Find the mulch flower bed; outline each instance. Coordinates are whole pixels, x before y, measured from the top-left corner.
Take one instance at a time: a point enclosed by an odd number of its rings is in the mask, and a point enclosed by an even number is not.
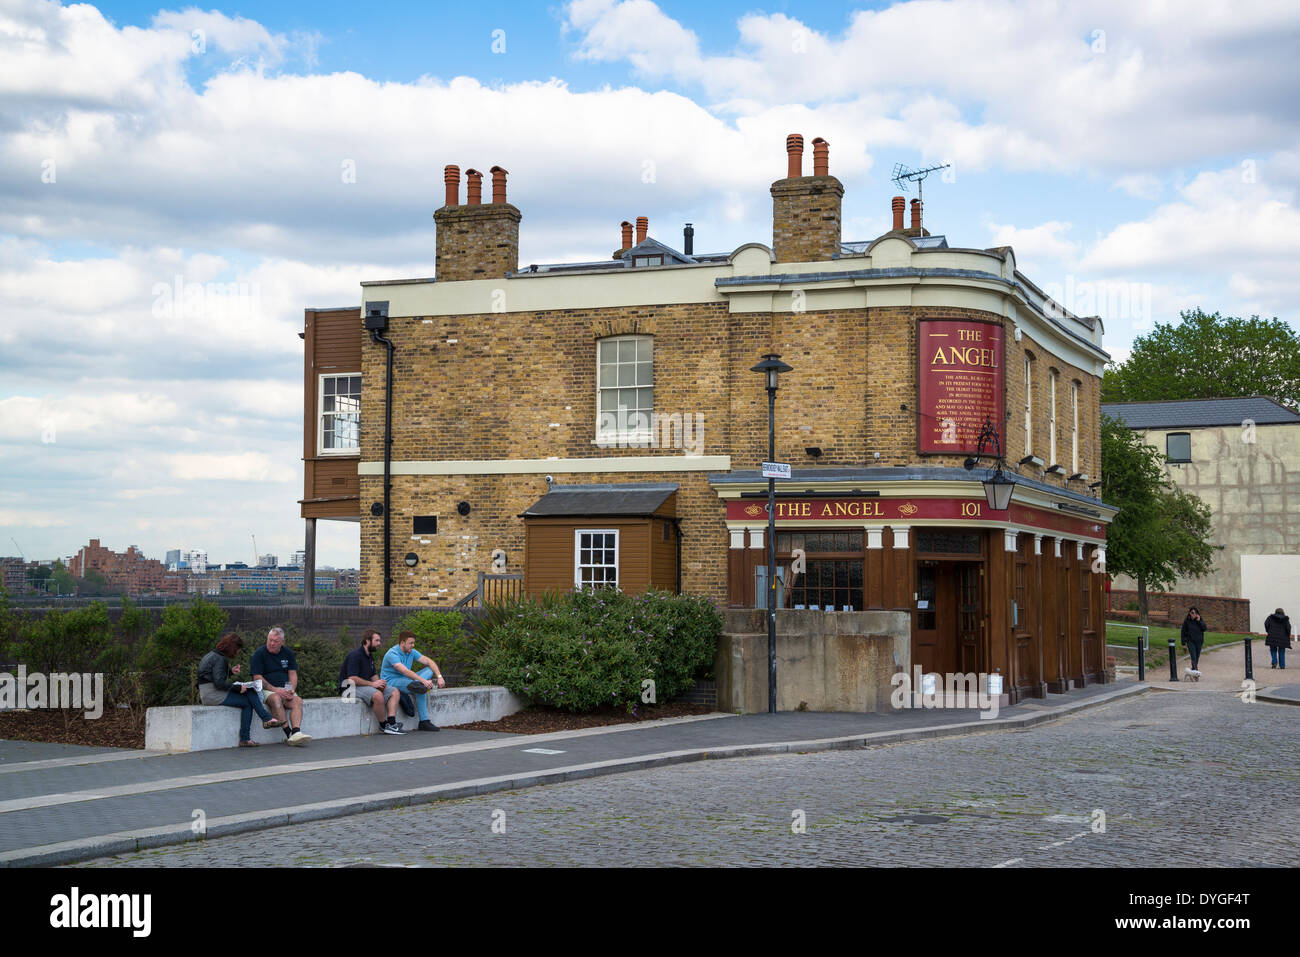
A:
[[[635,714],[629,714],[625,707],[613,706],[587,713],[573,713],[552,708],[538,707],[513,714],[493,722],[482,721],[454,726],[459,730],[477,730],[524,734],[541,734],[558,731],[573,730],[666,718],[716,713],[716,706],[680,703],[668,703],[657,705],[638,705]]]
[[[43,710],[0,711],[0,739],[106,747],[141,749],[145,748],[145,726],[143,709],[136,716],[128,709],[106,709],[99,719],[85,719],[83,711]]]

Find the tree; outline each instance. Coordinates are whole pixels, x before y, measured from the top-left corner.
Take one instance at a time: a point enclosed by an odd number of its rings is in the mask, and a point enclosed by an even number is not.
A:
[[[58,595],[75,595],[77,581],[65,567],[61,561],[55,560],[47,587],[53,588]]]
[[[1115,418],[1102,416],[1102,479],[1105,501],[1120,508],[1107,533],[1106,565],[1109,575],[1128,574],[1138,582],[1139,621],[1148,622],[1148,586],[1160,590],[1171,588],[1179,576],[1194,577],[1207,573],[1212,567],[1215,548],[1207,539],[1212,532],[1210,507],[1198,498],[1175,487],[1165,475],[1162,454]]]
[[[1293,409],[1300,410],[1300,333],[1279,319],[1225,317],[1196,309],[1182,312],[1180,325],[1157,323],[1153,332],[1135,339],[1132,353],[1124,363],[1108,365],[1103,376],[1101,402],[1120,402],[1266,395]]]

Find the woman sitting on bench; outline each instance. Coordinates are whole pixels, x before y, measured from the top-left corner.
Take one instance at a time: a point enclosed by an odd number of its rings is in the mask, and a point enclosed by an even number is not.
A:
[[[257,747],[258,743],[251,740],[251,716],[255,710],[263,721],[263,728],[278,728],[283,722],[273,718],[262,703],[259,691],[254,682],[231,682],[230,676],[239,672],[240,666],[230,664],[243,647],[243,640],[233,632],[222,637],[214,650],[203,657],[197,671],[200,702],[204,705],[223,705],[241,709],[239,747]]]

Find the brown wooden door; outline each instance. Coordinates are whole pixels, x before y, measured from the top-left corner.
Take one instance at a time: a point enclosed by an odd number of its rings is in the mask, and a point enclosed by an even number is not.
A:
[[[957,619],[955,578],[952,564],[943,562],[928,563],[922,562],[917,566],[917,597],[915,615],[913,663],[922,665],[923,673],[937,672],[942,675],[953,671],[956,663],[956,627]]]
[[[961,563],[956,566],[955,581],[956,613],[956,635],[957,671],[964,673],[979,673],[983,667],[980,650],[983,615],[981,595],[981,565],[974,563]]]

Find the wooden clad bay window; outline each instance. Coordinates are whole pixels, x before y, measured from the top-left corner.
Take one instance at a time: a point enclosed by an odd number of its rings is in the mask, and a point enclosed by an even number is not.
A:
[[[320,455],[341,454],[356,454],[359,450],[359,439],[361,388],[361,373],[323,375],[319,376],[319,414],[318,451]]]

